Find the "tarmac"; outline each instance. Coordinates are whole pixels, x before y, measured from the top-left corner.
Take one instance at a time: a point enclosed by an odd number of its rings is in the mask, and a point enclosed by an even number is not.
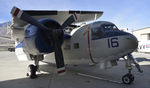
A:
[[[19,62],[14,52],[3,51],[1,52],[0,53],[0,88],[150,88],[150,54],[138,53],[133,53],[133,55],[137,60],[140,64],[144,72],[143,73],[139,73],[135,67],[133,67],[133,72],[132,72],[135,78],[135,80],[132,84],[128,85],[123,84],[121,83],[122,81],[121,79],[123,75],[125,75],[128,71],[125,66],[125,62],[124,60],[120,60],[118,66],[112,67],[111,69],[103,70],[98,69],[98,67],[85,64],[75,65],[66,65],[66,69],[67,71],[65,75],[60,76],[56,73],[56,69],[55,64],[40,62],[40,67],[41,73],[38,74],[38,78],[34,79],[31,79],[26,76],[27,71],[27,67],[30,63],[34,63],[32,62]]]

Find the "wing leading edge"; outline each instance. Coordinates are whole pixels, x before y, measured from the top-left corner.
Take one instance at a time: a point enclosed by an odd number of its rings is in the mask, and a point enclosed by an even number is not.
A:
[[[100,17],[102,16],[103,12],[101,11],[72,11],[74,10],[70,11],[62,11],[46,10],[24,10],[25,12],[34,18],[38,20],[39,19],[46,18],[50,18],[54,20],[55,20],[61,24],[70,16],[73,14],[76,14],[77,18],[77,19],[74,23],[86,22],[96,20]],[[27,25],[27,23],[15,17],[12,17],[12,25],[14,26],[21,27],[25,27],[23,26]]]

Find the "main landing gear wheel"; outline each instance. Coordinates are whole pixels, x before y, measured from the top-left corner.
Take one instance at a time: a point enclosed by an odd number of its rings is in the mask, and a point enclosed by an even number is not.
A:
[[[123,83],[126,84],[131,84],[134,80],[134,76],[132,74],[128,73],[129,74],[124,75],[122,78]]]
[[[37,70],[37,66],[35,66],[32,64],[28,66],[29,72],[28,74],[27,72],[27,76],[28,76],[32,79],[37,78],[36,72]]]

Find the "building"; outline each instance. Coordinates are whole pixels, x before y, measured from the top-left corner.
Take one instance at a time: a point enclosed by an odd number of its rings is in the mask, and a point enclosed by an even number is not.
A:
[[[150,27],[146,28],[145,28],[137,30],[132,31],[132,34],[136,36],[139,42],[140,41],[146,41],[150,40]]]
[[[136,36],[139,42],[138,51],[141,52],[145,52],[150,53],[150,27],[146,27],[148,28],[145,28],[137,30],[132,31],[132,34]]]

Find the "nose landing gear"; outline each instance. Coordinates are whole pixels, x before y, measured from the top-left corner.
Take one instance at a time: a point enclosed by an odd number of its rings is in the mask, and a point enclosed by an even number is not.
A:
[[[34,60],[34,64],[36,65],[30,64],[28,67],[28,71],[27,76],[28,76],[32,79],[39,77],[36,75],[36,72],[40,72],[39,67],[39,61],[43,60],[44,59],[43,55],[30,55],[30,57]]]
[[[131,72],[132,70],[131,60],[129,56],[130,55],[127,55],[127,59],[124,58],[125,62],[126,60],[126,65],[128,69],[129,72],[122,77],[122,82],[125,84],[129,84],[133,83],[134,79],[134,77]]]
[[[133,58],[132,54],[128,54],[127,57],[127,59],[124,58],[124,59],[126,62],[127,67],[129,72],[125,75],[122,77],[122,82],[125,84],[129,84],[133,83],[134,79],[134,76],[131,74],[132,66],[131,62],[136,65],[135,66],[138,70],[138,71],[142,73],[143,72],[141,68],[140,67],[140,66],[137,61]]]
[[[124,84],[131,84],[134,80],[134,76],[130,73],[128,73],[122,77],[122,80]]]

